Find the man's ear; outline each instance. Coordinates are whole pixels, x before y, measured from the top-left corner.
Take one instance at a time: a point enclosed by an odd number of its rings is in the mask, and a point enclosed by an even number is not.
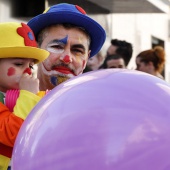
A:
[[[87,62],[90,56],[91,50],[88,51],[88,56],[85,60],[85,63],[83,69],[85,69]]]
[[[88,59],[89,59],[91,51],[90,49],[88,52]]]

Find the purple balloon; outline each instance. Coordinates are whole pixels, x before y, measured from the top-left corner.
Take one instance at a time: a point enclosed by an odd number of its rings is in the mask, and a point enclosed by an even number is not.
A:
[[[164,81],[158,78],[141,72],[121,69],[106,69],[87,73],[67,81],[61,84],[48,93],[38,104],[32,111],[24,123],[19,133],[14,147],[12,163],[13,170],[47,170],[51,169],[60,170],[170,170],[170,164],[170,85]]]

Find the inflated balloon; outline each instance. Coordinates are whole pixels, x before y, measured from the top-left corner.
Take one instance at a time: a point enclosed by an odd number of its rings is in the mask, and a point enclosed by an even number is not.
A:
[[[164,81],[156,77],[140,72],[121,69],[106,69],[87,73],[67,81],[61,84],[44,97],[32,111],[24,123],[17,138],[14,149],[12,163],[13,170],[47,170],[51,169],[58,170],[170,170],[170,85]]]

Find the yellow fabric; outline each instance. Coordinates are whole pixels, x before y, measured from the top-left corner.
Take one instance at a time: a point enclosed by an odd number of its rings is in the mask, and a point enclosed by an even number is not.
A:
[[[14,109],[14,114],[19,117],[25,120],[25,119],[28,115],[34,106],[39,102],[41,98],[45,96],[46,92],[45,91],[41,91],[36,95],[28,91],[24,90],[20,90],[20,93],[15,106]],[[7,170],[8,167],[10,163],[10,158],[6,157],[7,156],[0,155],[0,170]]]
[[[39,96],[28,91],[24,90],[20,90],[20,93],[15,106],[14,109],[14,114],[19,117],[25,120],[28,115],[35,105],[39,102],[42,97]]]
[[[46,95],[46,91],[39,91],[37,94],[38,96],[42,98],[43,97]]]
[[[0,170],[7,170],[8,166],[10,162],[10,158],[6,157],[2,155],[0,155]]]

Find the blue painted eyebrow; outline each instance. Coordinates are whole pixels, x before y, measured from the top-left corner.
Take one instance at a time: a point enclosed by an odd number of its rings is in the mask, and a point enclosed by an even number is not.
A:
[[[68,35],[62,39],[56,39],[51,42],[52,43],[61,43],[66,45],[68,40]]]

